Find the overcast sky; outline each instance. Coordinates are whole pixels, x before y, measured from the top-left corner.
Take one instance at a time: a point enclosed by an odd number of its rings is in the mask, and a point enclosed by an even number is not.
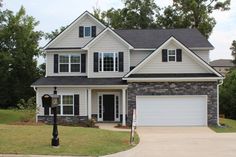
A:
[[[71,23],[75,19],[82,13],[86,10],[92,12],[94,7],[100,8],[102,10],[106,10],[112,7],[119,8],[123,7],[122,0],[61,0],[3,0],[4,9],[6,8],[11,10],[15,12],[19,10],[22,5],[25,7],[27,14],[32,16],[36,18],[40,23],[36,30],[41,30],[44,32],[49,32],[61,26],[65,26]],[[215,48],[210,55],[210,60],[213,60],[223,58],[232,58],[229,48],[233,40],[236,40],[236,0],[231,0],[231,10],[224,12],[217,11],[212,14],[216,18],[217,23],[209,40]],[[157,6],[163,7],[168,5],[172,3],[172,0],[156,0]],[[41,41],[39,46],[43,46],[46,44],[45,41]],[[43,60],[39,58],[39,62],[43,62]]]

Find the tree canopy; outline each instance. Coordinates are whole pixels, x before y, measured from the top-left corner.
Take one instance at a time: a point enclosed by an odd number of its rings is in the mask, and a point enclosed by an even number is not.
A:
[[[173,0],[173,5],[171,5],[165,8],[162,15],[157,18],[157,21],[161,27],[166,28],[197,28],[205,37],[209,38],[216,24],[216,20],[210,15],[212,14],[214,10],[220,10],[222,11],[229,10],[230,2],[230,0],[221,1],[217,0]]]
[[[223,114],[228,118],[236,119],[236,70],[232,70],[231,72],[227,74],[223,84],[220,88],[220,113]]]
[[[234,58],[233,62],[236,64],[236,40],[233,40],[232,44],[231,45],[230,50],[232,51],[232,55]]]
[[[39,76],[39,71],[37,67],[37,61],[35,57],[40,55],[40,51],[38,43],[42,36],[42,32],[34,30],[38,23],[32,16],[27,16],[25,10],[22,6],[19,11],[15,14],[9,10],[0,11],[0,59],[0,96],[0,106],[3,107],[15,106],[19,99],[28,99],[34,95],[34,91],[30,86]]]

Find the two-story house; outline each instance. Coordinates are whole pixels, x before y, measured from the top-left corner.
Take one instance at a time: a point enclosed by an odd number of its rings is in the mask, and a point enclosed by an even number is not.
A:
[[[51,109],[47,107],[43,107],[41,97],[45,94],[50,94],[57,93],[60,97],[60,104],[58,108],[60,122],[69,123],[76,123],[94,118],[99,122],[120,122],[124,125],[131,122],[133,109],[136,109],[137,123],[138,126],[200,126],[213,125],[218,123],[219,108],[218,103],[218,93],[219,85],[223,77],[208,64],[209,60],[209,52],[214,48],[205,37],[196,29],[149,29],[141,30],[139,29],[115,30],[104,25],[88,12],[86,11],[73,22],[61,33],[54,39],[47,44],[44,49],[46,56],[46,76],[36,81],[32,85],[36,92],[36,99],[38,111],[37,120],[47,122],[52,119]]]

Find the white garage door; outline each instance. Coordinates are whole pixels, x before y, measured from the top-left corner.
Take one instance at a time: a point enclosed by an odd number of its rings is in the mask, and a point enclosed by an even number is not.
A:
[[[136,100],[137,125],[138,126],[203,126],[207,125],[207,97],[205,96],[138,96],[137,95]]]

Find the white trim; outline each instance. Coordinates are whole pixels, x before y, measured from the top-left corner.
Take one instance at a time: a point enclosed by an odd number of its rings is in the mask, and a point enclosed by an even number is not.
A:
[[[71,29],[69,28],[71,28],[79,21],[86,15],[90,16],[91,18],[95,20],[95,22],[96,22],[102,26],[104,28],[105,28],[107,27],[103,24],[97,19],[91,15],[92,14],[87,11],[86,11],[82,14],[75,20],[62,32],[51,41],[49,41],[49,43],[44,47],[44,51],[46,49],[51,45],[59,38],[69,30]]]
[[[122,89],[122,126],[126,126],[126,89]]]
[[[179,45],[194,58],[200,63],[203,65],[218,76],[221,77],[223,76],[219,73],[213,68],[205,62],[195,54],[189,49],[186,47],[176,39],[173,36],[171,37],[158,48],[146,58],[132,70],[123,77],[127,77],[133,73],[137,71],[142,67],[149,61],[153,58],[153,56],[157,53],[166,46],[169,42],[173,41],[177,43]]]
[[[222,77],[206,77],[208,78],[204,77],[190,77],[186,78],[182,77],[180,78],[123,78],[123,80],[125,80],[135,82],[142,82],[142,81],[146,82],[159,81],[157,82],[162,81],[172,81],[176,82],[181,81],[214,81],[219,80],[224,78]]]
[[[88,110],[87,108],[88,114],[88,119],[91,119],[92,117],[92,89],[88,89],[88,95],[87,93],[88,99],[88,106],[87,104]]]
[[[103,103],[103,96],[106,95],[114,95],[114,120],[115,122],[119,122],[120,120],[120,109],[121,103],[120,99],[121,95],[120,97],[120,92],[97,92],[97,115],[98,121],[104,121],[103,118],[103,112],[104,114],[103,110],[104,112]],[[99,105],[99,97],[102,96],[102,103],[101,101],[102,105],[102,116],[100,119],[99,114],[99,108],[100,110]],[[119,115],[117,119],[116,116],[116,97],[117,95],[119,100],[118,107],[119,105],[118,110],[118,115]]]
[[[119,67],[118,63],[119,64],[118,58],[119,60],[118,53],[119,52],[98,52],[98,66],[99,72],[118,72],[119,71],[118,67],[116,71],[116,66]],[[104,71],[104,54],[107,54],[105,53],[109,53],[113,54],[113,71]],[[100,65],[100,56],[101,58],[101,63],[102,65]],[[116,60],[116,56],[117,58],[117,63]],[[101,66],[101,70],[100,71],[100,66]]]
[[[126,41],[122,38],[110,28],[108,27],[104,30],[90,42],[84,47],[81,49],[86,50],[90,49],[89,48],[89,46],[90,46],[96,42],[101,36],[102,38],[102,34],[103,36],[105,32],[109,31],[124,43],[130,48],[128,49],[133,49],[133,46],[131,45]]]

